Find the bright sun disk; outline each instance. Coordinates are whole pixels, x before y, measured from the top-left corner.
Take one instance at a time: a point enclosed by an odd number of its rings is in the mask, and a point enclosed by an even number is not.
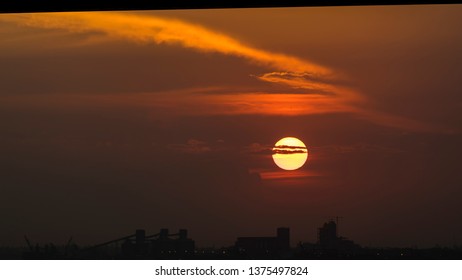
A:
[[[298,169],[304,165],[308,157],[308,151],[305,144],[300,140],[294,137],[285,137],[276,143],[273,148],[273,153],[272,157],[276,165],[282,169],[287,170],[294,170]]]

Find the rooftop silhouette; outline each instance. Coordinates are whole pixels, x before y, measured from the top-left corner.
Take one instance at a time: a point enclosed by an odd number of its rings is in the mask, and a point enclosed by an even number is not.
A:
[[[281,227],[277,229],[277,235],[274,237],[238,237],[235,245],[235,249],[238,255],[242,256],[244,258],[257,258],[280,257],[286,258],[290,256],[290,229]]]

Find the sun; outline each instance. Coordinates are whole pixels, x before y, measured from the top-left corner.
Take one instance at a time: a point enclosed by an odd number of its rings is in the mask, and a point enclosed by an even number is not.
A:
[[[287,170],[294,170],[298,169],[304,165],[308,157],[308,151],[304,143],[300,140],[294,137],[286,137],[281,139],[274,145],[273,149],[273,153],[272,157],[276,165],[282,169]]]

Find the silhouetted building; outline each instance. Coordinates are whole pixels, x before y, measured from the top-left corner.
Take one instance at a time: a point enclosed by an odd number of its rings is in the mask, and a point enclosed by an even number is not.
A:
[[[238,254],[244,257],[253,258],[282,258],[287,257],[290,251],[290,228],[278,228],[276,237],[238,237],[235,246]]]
[[[195,250],[195,245],[193,240],[187,238],[187,229],[180,229],[178,234],[171,234],[170,236],[168,229],[162,229],[160,233],[159,238],[151,240],[151,245],[150,249],[151,254],[160,258],[170,258],[170,256],[175,256],[181,258],[186,258],[193,255]],[[174,239],[170,237],[174,235],[178,237]]]
[[[101,256],[101,252],[106,255],[106,257],[129,259],[175,259],[190,258],[194,255],[195,247],[195,242],[187,237],[187,230],[181,229],[178,233],[170,234],[168,229],[161,229],[159,233],[147,236],[145,230],[139,229],[132,235],[124,237],[100,244],[87,249],[89,255]]]
[[[318,244],[321,249],[323,254],[334,257],[347,256],[358,254],[361,249],[359,245],[348,239],[344,237],[338,236],[337,229],[337,223],[332,220],[324,224],[323,227],[318,229]]]
[[[337,223],[332,220],[325,223],[322,227],[318,228],[318,239],[317,243],[300,243],[298,255],[302,258],[327,259],[332,259],[353,258],[363,253],[362,249],[359,245],[344,237],[338,236],[337,227]]]
[[[320,228],[318,228],[318,242],[321,246],[326,247],[328,247],[333,244],[337,242],[338,238],[337,233],[337,225],[334,221],[330,221],[326,223]]]

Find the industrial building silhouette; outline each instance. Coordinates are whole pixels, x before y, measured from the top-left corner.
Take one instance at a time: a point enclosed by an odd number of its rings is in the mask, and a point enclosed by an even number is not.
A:
[[[298,249],[298,256],[301,258],[325,258],[329,259],[344,258],[354,258],[361,255],[363,249],[361,246],[346,238],[338,235],[338,218],[336,221],[332,220],[328,222],[324,223],[322,227],[318,228],[317,236],[318,238],[317,243],[300,243]]]
[[[186,259],[190,258],[194,255],[195,247],[195,243],[192,239],[188,238],[186,229],[180,229],[178,233],[170,234],[168,229],[164,228],[158,233],[150,235],[146,235],[145,229],[140,229],[136,230],[135,234],[116,239],[92,246],[83,250],[83,254],[90,258],[93,256],[99,258],[111,258],[134,259]]]
[[[237,254],[243,257],[250,258],[288,257],[290,252],[290,229],[288,228],[281,227],[277,229],[277,235],[274,237],[238,237],[235,245],[235,249]]]

